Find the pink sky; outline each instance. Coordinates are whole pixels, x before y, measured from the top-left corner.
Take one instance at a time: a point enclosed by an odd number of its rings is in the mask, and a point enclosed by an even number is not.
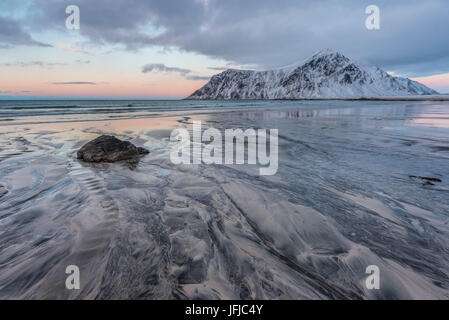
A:
[[[8,95],[51,97],[86,97],[99,98],[103,97],[118,98],[122,97],[139,98],[183,98],[189,95],[204,85],[208,81],[189,81],[179,75],[159,73],[155,74],[147,75],[137,72],[134,74],[127,74],[123,72],[115,72],[111,70],[95,74],[92,72],[78,74],[71,72],[69,76],[59,70],[45,70],[21,68],[17,69],[13,72],[9,72],[7,77],[0,76],[0,90],[11,92]],[[75,82],[92,82],[96,84],[69,84]],[[67,84],[55,84],[55,83],[71,82]]]
[[[436,90],[441,93],[449,93],[449,73],[445,73],[447,74],[440,74],[431,76],[423,77],[413,78],[411,79],[419,82],[431,88]]]

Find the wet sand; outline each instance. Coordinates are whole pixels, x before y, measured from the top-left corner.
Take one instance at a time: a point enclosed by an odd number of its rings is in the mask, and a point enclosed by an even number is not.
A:
[[[53,122],[50,117],[43,123],[9,123],[0,129],[0,188],[0,298],[57,299],[428,299],[449,299],[449,104],[445,102],[351,103],[328,107],[324,103],[306,108],[271,108],[163,116],[131,119]],[[171,129],[178,127],[191,128],[192,120],[202,120],[204,127],[227,128],[279,128],[279,169],[275,176],[258,176],[258,165],[173,165],[169,159]],[[101,134],[111,134],[149,149],[151,153],[136,162],[122,162],[110,164],[87,164],[76,160],[76,152],[82,145]],[[72,264],[80,266],[82,290],[70,291],[65,288],[65,267]],[[378,265],[381,275],[380,290],[368,290],[365,285],[367,265]]]

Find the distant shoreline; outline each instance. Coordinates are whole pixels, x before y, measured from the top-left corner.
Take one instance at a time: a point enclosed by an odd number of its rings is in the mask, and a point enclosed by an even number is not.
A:
[[[182,100],[193,100],[204,101],[208,100],[225,101],[232,101],[245,100],[252,101],[250,100],[283,101],[315,101],[313,100],[322,101],[332,101],[336,100],[341,101],[449,101],[449,95],[434,95],[430,96],[421,96],[399,97],[374,97],[366,98],[368,97],[352,98],[289,98],[267,99],[206,99],[186,98]]]
[[[27,101],[25,102],[36,101],[38,102],[47,101],[55,102],[60,101],[114,101],[114,102],[119,101],[181,101],[185,100],[198,101],[252,101],[304,101],[311,101],[315,100],[322,101],[332,101],[336,100],[347,101],[449,101],[449,94],[442,94],[442,95],[399,97],[378,97],[342,98],[288,98],[266,99],[201,99],[185,97],[187,98],[173,98],[159,99],[151,98],[141,99],[143,98],[135,99],[129,98],[125,99],[121,98],[56,98],[46,98],[42,99],[38,98],[34,99],[2,99],[0,96],[0,102],[18,102]]]

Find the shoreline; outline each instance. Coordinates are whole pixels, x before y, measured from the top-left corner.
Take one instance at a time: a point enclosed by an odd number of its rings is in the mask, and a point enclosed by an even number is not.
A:
[[[255,112],[272,111],[276,112],[289,111],[330,110],[364,107],[364,103],[389,102],[393,103],[384,106],[393,107],[403,102],[414,102],[418,103],[433,102],[449,102],[449,94],[446,100],[422,100],[414,99],[406,100],[381,98],[375,99],[283,99],[277,100],[273,99],[245,100],[169,100],[178,103],[184,101],[189,101],[208,102],[199,108],[181,105],[180,108],[176,103],[171,107],[165,107],[165,109],[158,109],[152,111],[151,106],[138,106],[135,110],[131,109],[127,112],[123,112],[119,106],[119,111],[115,110],[116,106],[111,106],[109,110],[105,111],[105,107],[99,112],[82,113],[83,107],[75,113],[66,112],[65,107],[60,107],[61,113],[47,114],[42,110],[42,114],[30,116],[18,115],[15,119],[10,114],[3,118],[0,117],[0,127],[7,127],[59,123],[70,123],[125,120],[140,119],[153,119],[169,117],[179,117],[221,114],[231,112]],[[346,105],[337,102],[345,103],[345,101],[354,103]],[[312,102],[323,102],[323,104],[316,104]],[[220,102],[226,103],[220,106]],[[382,105],[376,104],[372,106],[380,106]],[[0,115],[4,109],[0,109]],[[294,101],[300,103],[295,105]],[[107,100],[97,100],[100,101],[109,101]]]
[[[438,96],[439,95],[430,96],[421,96],[399,97],[371,97],[349,98],[290,98],[268,99],[207,99],[187,98],[181,99],[188,101],[449,101],[449,95],[444,95]]]
[[[162,99],[148,98],[143,99],[121,98],[56,98],[46,99],[37,97],[32,99],[0,99],[0,102],[30,102],[34,101],[39,102],[76,101],[82,102],[91,101],[109,101],[113,102],[128,101],[149,102],[150,101],[160,102],[173,101],[312,101],[316,100],[321,101],[340,101],[338,100],[347,101],[449,101],[449,94],[442,94],[438,95],[405,96],[379,97],[352,97],[332,98],[326,97],[320,98],[321,97],[300,98],[287,98],[265,99],[203,99],[186,97],[182,98],[166,98]]]

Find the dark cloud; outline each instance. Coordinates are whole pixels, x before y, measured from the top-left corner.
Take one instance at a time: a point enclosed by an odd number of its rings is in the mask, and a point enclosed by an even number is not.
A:
[[[53,63],[41,61],[31,61],[27,62],[19,61],[18,62],[14,62],[2,64],[7,67],[17,67],[15,66],[22,67],[31,67],[36,66],[44,68],[52,68],[58,66],[63,66],[67,64],[63,63]]]
[[[188,80],[192,80],[196,81],[201,80],[209,80],[210,78],[211,77],[203,76],[192,75],[190,76],[186,76],[187,81]]]
[[[13,95],[28,94],[33,92],[28,90],[23,90],[15,92],[14,92],[10,90],[4,91],[0,90],[0,95]]]
[[[174,1],[158,0],[70,0],[35,0],[34,17],[27,20],[34,23],[34,27],[47,30],[64,29],[65,7],[69,4],[77,4],[81,10],[81,33],[96,45],[120,45],[129,50],[136,50],[148,46],[173,47],[222,59],[240,65],[253,64],[263,68],[279,66],[302,60],[321,49],[329,47],[356,59],[368,62],[390,70],[415,76],[441,72],[449,72],[449,38],[446,33],[449,28],[449,6],[446,0],[377,0],[376,4],[381,8],[381,30],[372,31],[365,29],[365,8],[373,2],[366,0],[347,0],[343,1],[329,0],[316,1],[304,0],[211,0],[207,1],[193,0]],[[24,34],[17,39],[32,40]]]
[[[178,73],[182,76],[186,78],[188,80],[198,81],[199,80],[208,80],[211,78],[206,76],[193,75],[189,75],[192,71],[188,69],[181,68],[175,67],[169,67],[165,65],[160,63],[155,63],[157,64],[148,64],[142,67],[142,72],[145,73],[156,72],[169,72]]]
[[[104,0],[73,0],[69,1],[59,0],[34,0],[34,8],[35,16],[32,20],[36,28],[45,29],[56,29],[65,30],[65,8],[69,5],[76,5],[80,7],[81,15],[81,27],[80,32],[84,35],[88,36],[91,41],[97,44],[121,44],[130,50],[136,50],[149,45],[174,45],[166,36],[170,34],[174,36],[181,34],[182,30],[187,31],[194,29],[198,26],[198,22],[206,18],[205,6],[199,0],[175,1],[149,0]],[[163,32],[163,36],[158,33]]]
[[[76,60],[77,63],[84,64],[89,64],[92,62],[89,60]]]
[[[142,72],[145,73],[149,73],[154,71],[167,72],[171,72],[178,73],[184,76],[192,71],[188,69],[179,68],[175,67],[169,67],[163,64],[159,63],[154,63],[156,64],[148,64],[142,67]]]
[[[75,82],[54,82],[51,84],[56,85],[97,85],[97,83],[95,82],[79,81]]]
[[[33,39],[23,28],[23,24],[18,21],[8,18],[0,16],[0,48],[4,48],[3,49],[18,45],[34,46],[45,47],[51,47],[51,45],[40,42]]]

